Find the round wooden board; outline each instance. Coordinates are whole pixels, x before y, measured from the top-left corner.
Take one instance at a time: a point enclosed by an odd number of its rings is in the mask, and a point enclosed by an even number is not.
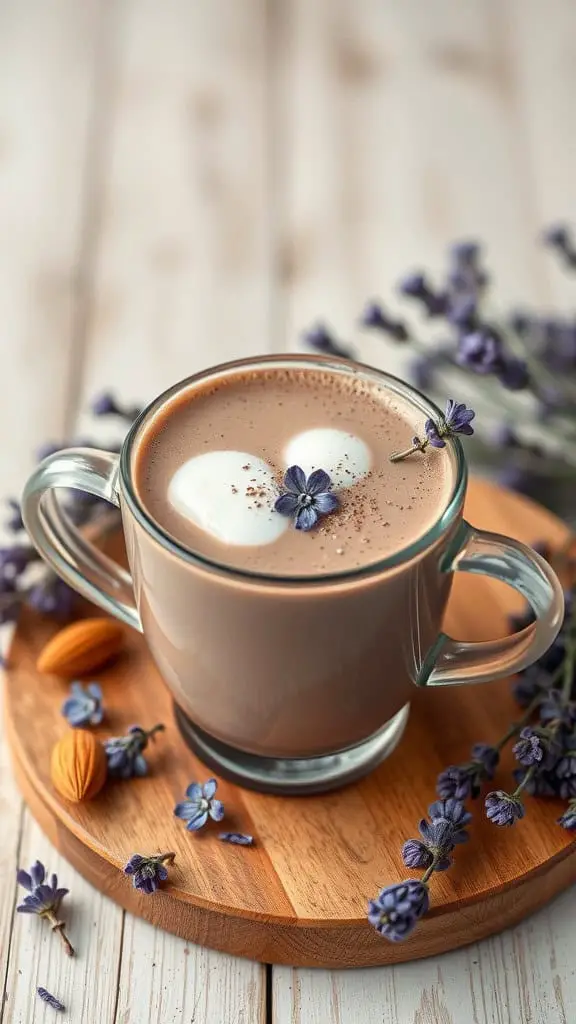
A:
[[[191,779],[204,780],[211,774],[183,743],[174,723],[171,701],[139,634],[128,632],[126,655],[100,674],[109,715],[102,736],[121,733],[134,721],[146,726],[165,721],[167,730],[149,750],[150,774],[144,779],[109,784],[94,801],[76,807],[59,799],[49,780],[50,750],[66,726],[59,712],[67,684],[39,675],[34,668],[37,654],[55,629],[54,624],[30,613],[23,615],[12,646],[6,694],[8,730],[16,775],[27,803],[52,842],[86,878],[127,909],[186,939],[257,960],[295,965],[346,967],[393,963],[440,953],[482,938],[519,921],[576,879],[575,843],[555,824],[559,804],[528,799],[527,817],[513,830],[495,828],[477,812],[471,827],[471,843],[457,849],[455,867],[432,878],[432,909],[407,942],[393,945],[377,936],[365,919],[366,903],[384,885],[411,875],[401,862],[400,849],[433,799],[436,775],[444,766],[465,759],[473,741],[495,741],[517,713],[506,681],[427,693],[416,689],[405,737],[392,756],[367,778],[335,793],[314,797],[280,797],[243,790],[222,779],[218,788],[227,810],[227,828],[253,833],[257,843],[251,849],[220,843],[215,825],[194,836],[171,813]],[[470,487],[466,516],[476,525],[529,541],[543,538],[558,547],[568,531],[553,515],[524,499],[477,480]],[[519,607],[517,597],[502,585],[458,573],[447,616],[446,630],[459,638],[485,639],[506,633],[506,614]],[[177,859],[167,888],[151,897],[140,896],[120,870],[132,852],[151,853],[175,850]],[[510,760],[506,757],[494,785],[508,786]]]

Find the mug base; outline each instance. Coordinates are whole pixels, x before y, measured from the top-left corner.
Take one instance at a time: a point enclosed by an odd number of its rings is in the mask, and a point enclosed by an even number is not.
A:
[[[407,704],[376,733],[358,745],[332,754],[306,758],[273,758],[251,754],[221,742],[202,730],[192,722],[178,706],[174,705],[176,722],[186,743],[201,760],[220,775],[243,787],[261,792],[287,795],[316,794],[335,789],[357,780],[367,774],[391,754],[402,737],[409,714],[409,704]]]

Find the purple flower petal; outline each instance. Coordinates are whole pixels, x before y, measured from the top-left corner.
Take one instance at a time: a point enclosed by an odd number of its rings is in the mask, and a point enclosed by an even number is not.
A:
[[[331,485],[331,480],[329,475],[322,469],[317,469],[309,475],[306,485],[306,492],[310,495],[315,496],[327,491]]]
[[[198,811],[195,816],[189,819],[186,824],[187,831],[198,831],[205,825],[208,819],[208,811]]]
[[[254,844],[254,840],[252,836],[248,834],[228,832],[221,832],[218,837],[221,841],[236,845],[248,846]]]
[[[291,493],[286,493],[279,496],[276,500],[274,506],[275,511],[286,516],[292,516],[297,512],[299,505],[298,497]]]
[[[199,805],[197,801],[193,800],[188,800],[177,803],[174,809],[174,815],[179,818],[186,821],[188,820],[198,813]]]
[[[318,514],[314,508],[310,506],[301,509],[296,517],[295,526],[296,529],[306,532],[312,529],[316,524],[319,518]]]
[[[138,870],[144,859],[141,855],[137,854],[133,854],[130,858],[124,867],[124,873],[130,875],[134,874]]]
[[[44,882],[45,876],[45,869],[42,863],[38,861],[31,867],[30,873],[33,883],[35,887],[40,885]]]
[[[187,787],[186,792],[186,796],[192,801],[196,801],[201,800],[203,796],[202,787],[198,782],[193,782]]]
[[[331,492],[317,494],[314,501],[314,507],[317,512],[322,515],[330,514],[338,508],[340,504],[340,502],[337,496]]]
[[[32,891],[33,885],[32,879],[29,873],[21,869],[17,869],[17,883],[28,891]]]
[[[284,484],[288,491],[289,491],[297,496],[306,492],[306,476],[301,467],[296,465],[289,467],[284,476]]]
[[[202,787],[202,792],[204,799],[211,800],[214,796],[216,792],[218,784],[216,779],[210,778]]]
[[[225,812],[223,803],[221,801],[213,799],[211,802],[209,810],[210,817],[215,821],[220,821],[224,818]]]

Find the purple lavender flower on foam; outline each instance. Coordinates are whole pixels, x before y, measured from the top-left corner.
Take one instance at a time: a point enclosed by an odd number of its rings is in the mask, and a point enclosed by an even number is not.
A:
[[[330,491],[332,484],[329,476],[323,469],[317,469],[307,477],[300,466],[292,466],[286,472],[284,478],[285,492],[281,493],[275,502],[274,509],[282,515],[294,517],[296,530],[309,531],[316,525],[320,517],[334,512],[339,506],[339,498]]]
[[[524,817],[525,809],[521,801],[512,794],[507,793],[499,789],[488,794],[485,799],[485,808],[488,819],[498,826],[505,827],[514,825],[516,821]]]
[[[209,815],[214,821],[221,821],[224,817],[224,805],[215,796],[218,785],[216,779],[212,778],[203,784],[194,782],[189,785],[186,791],[186,800],[178,803],[174,809],[174,815],[184,821],[188,831],[198,831],[207,823]]]
[[[166,863],[173,864],[176,855],[171,852],[148,857],[138,854],[133,854],[123,869],[124,873],[132,877],[133,887],[146,895],[152,895],[168,877],[168,870],[165,865]]]
[[[80,727],[88,725],[98,725],[103,721],[104,711],[102,704],[102,687],[96,682],[89,682],[85,688],[81,682],[72,682],[71,687],[71,694],[62,705],[62,713],[72,727]]]
[[[376,899],[369,901],[368,910],[368,921],[376,930],[379,934],[394,942],[401,941],[411,933],[418,921],[427,911],[429,907],[429,897],[427,885],[417,880],[409,879],[408,880],[383,888]]]

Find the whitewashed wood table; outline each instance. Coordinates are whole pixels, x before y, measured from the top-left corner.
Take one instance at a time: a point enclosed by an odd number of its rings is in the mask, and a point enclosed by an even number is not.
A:
[[[446,240],[480,232],[490,247],[503,297],[539,302],[568,301],[567,285],[533,246],[541,222],[575,214],[576,6],[563,0],[248,0],[0,0],[0,346],[2,378],[0,484],[5,495],[18,493],[40,441],[95,433],[84,410],[89,396],[111,384],[126,400],[146,400],[178,378],[224,358],[293,346],[299,330],[321,315],[347,335],[365,296],[386,294],[400,271],[414,264],[439,265]],[[217,954],[155,931],[101,896],[56,856],[22,804],[0,745],[0,975],[5,990],[0,1012],[2,1024],[34,1024],[54,1014],[34,994],[39,983],[65,997],[71,1021],[107,1024],[332,1024],[569,1024],[576,1019],[576,986],[573,951],[576,892],[567,894],[510,933],[437,959],[392,968],[345,972],[278,969]],[[38,856],[72,888],[68,923],[80,956],[70,962],[36,919],[15,915],[15,865],[27,865]],[[377,341],[362,345],[364,358],[383,363]]]

